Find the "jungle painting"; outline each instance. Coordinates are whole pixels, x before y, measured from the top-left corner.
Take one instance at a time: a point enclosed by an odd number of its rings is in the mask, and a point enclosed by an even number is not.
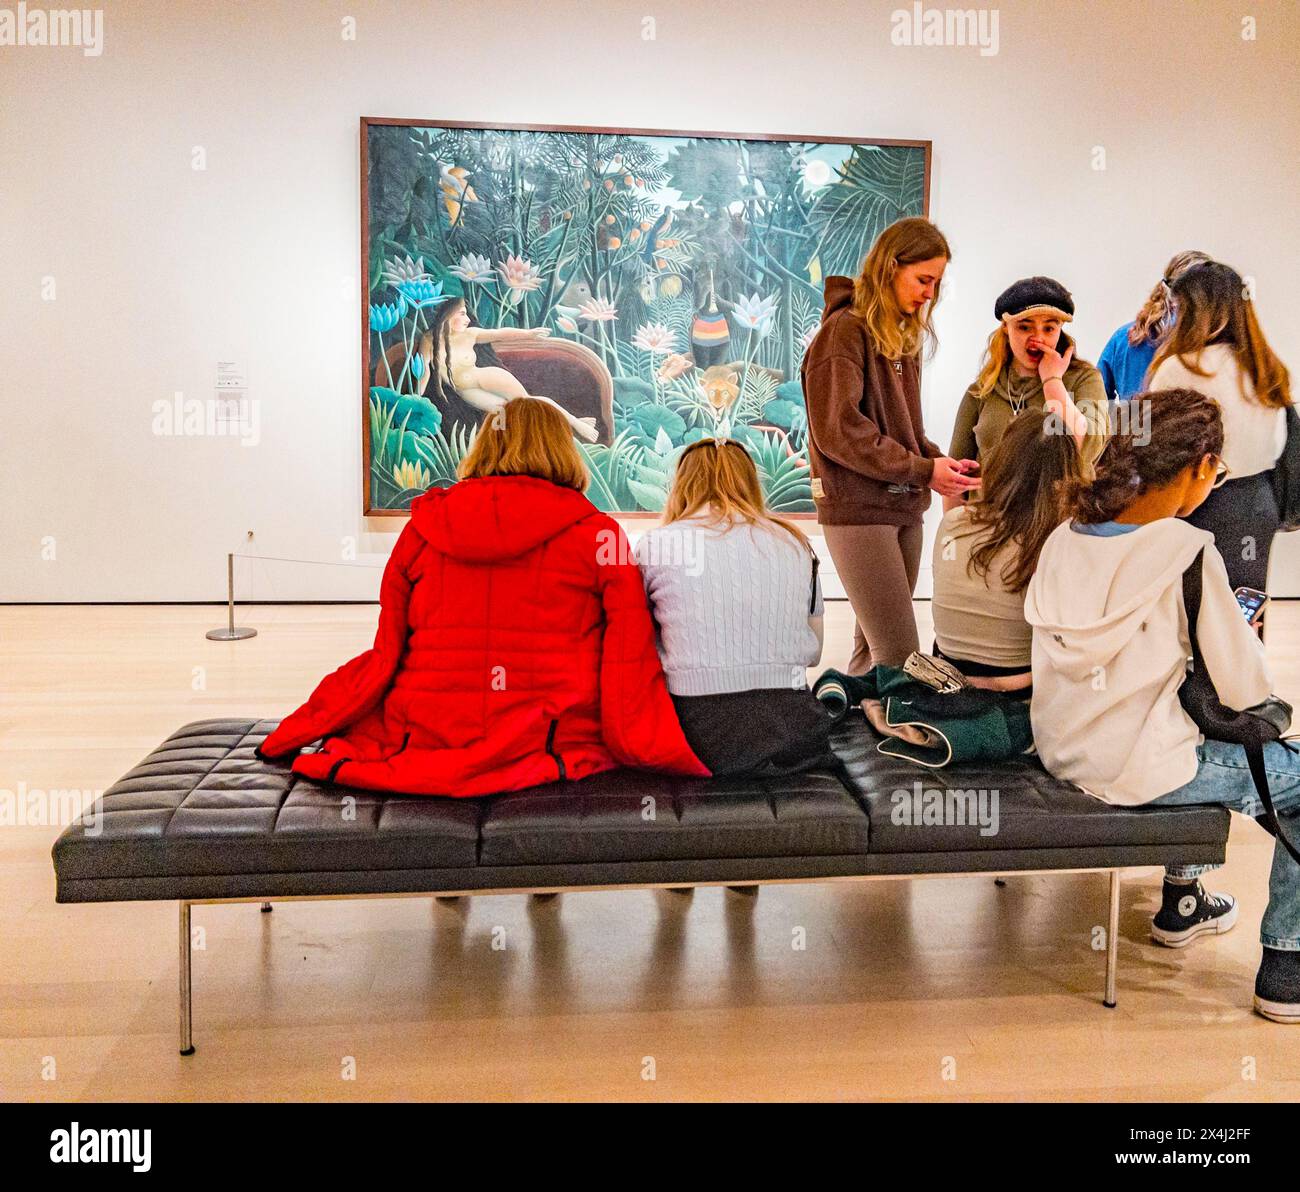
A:
[[[500,127],[363,118],[361,126],[365,513],[400,514],[428,487],[449,484],[479,422],[518,395],[550,400],[562,410],[591,471],[590,499],[608,513],[652,514],[662,509],[677,453],[702,436],[741,440],[756,458],[770,507],[790,516],[812,512],[799,362],[819,324],[824,276],[856,273],[873,239],[890,221],[927,212],[929,143],[838,139],[746,138],[714,134],[584,128]]]

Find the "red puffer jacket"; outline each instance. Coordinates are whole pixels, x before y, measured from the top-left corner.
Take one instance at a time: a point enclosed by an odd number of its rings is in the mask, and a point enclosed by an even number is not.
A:
[[[640,572],[617,523],[573,490],[528,476],[469,479],[417,498],[383,575],[375,646],[324,678],[305,704],[282,721],[257,752],[276,758],[325,737],[321,751],[297,756],[294,771],[364,789],[459,796],[483,795],[589,775],[624,764],[702,777],[710,774],[684,739],[663,676]]]

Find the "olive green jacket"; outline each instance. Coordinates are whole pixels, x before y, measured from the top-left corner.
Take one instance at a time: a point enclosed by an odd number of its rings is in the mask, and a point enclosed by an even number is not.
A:
[[[1010,360],[992,390],[981,399],[973,383],[964,394],[955,421],[949,454],[954,459],[968,458],[977,459],[987,454],[1000,440],[1014,415],[1011,397],[1013,392],[1024,410],[1042,410],[1046,407],[1040,378],[1010,377],[1015,363]],[[1070,364],[1062,380],[1074,403],[1087,419],[1088,428],[1081,449],[1082,460],[1091,465],[1100,455],[1109,434],[1108,406],[1102,376],[1091,363],[1075,359]]]

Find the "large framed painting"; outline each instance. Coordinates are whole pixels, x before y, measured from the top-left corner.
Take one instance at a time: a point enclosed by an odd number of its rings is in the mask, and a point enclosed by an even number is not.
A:
[[[856,273],[874,237],[895,218],[928,213],[930,142],[557,126],[499,126],[365,117],[361,122],[361,203],[364,513],[401,515],[427,487],[450,483],[480,421],[524,393],[552,401],[562,410],[590,467],[592,502],[612,514],[653,514],[662,509],[675,457],[689,442],[715,435],[739,439],[755,456],[771,508],[793,516],[812,512],[799,364],[820,320],[824,276]]]

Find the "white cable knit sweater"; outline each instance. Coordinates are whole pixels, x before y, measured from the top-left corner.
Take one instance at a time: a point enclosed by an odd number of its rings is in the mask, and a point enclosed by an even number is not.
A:
[[[819,583],[814,597],[810,554],[785,531],[755,527],[735,518],[728,529],[707,526],[707,518],[699,515],[647,531],[634,548],[658,630],[659,650],[670,693],[683,697],[772,688],[803,689],[807,686],[806,668],[819,660],[821,649],[808,617],[824,613]]]

